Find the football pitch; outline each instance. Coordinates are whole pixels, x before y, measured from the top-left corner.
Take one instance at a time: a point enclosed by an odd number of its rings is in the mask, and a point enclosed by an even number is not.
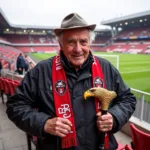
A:
[[[129,54],[111,53],[102,53],[98,52],[93,54],[100,55],[119,55],[119,70],[125,82],[129,87],[140,90],[146,92],[150,93],[150,55],[136,54]],[[32,53],[33,57],[34,57],[39,60],[43,60],[53,56],[55,55],[54,53],[50,54],[42,53]],[[113,61],[110,57],[106,58],[108,57],[104,58],[107,59],[114,64],[115,67],[116,65],[116,59],[113,58]]]

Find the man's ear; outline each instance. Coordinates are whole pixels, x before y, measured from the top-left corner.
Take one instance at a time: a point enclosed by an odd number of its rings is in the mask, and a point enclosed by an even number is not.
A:
[[[59,42],[60,49],[63,50],[63,47],[61,42]]]

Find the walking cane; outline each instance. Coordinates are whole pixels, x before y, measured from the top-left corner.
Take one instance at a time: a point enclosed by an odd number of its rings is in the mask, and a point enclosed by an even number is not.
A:
[[[115,92],[113,91],[109,91],[106,89],[99,87],[94,87],[96,88],[91,88],[84,93],[84,98],[86,99],[88,97],[92,97],[90,96],[97,98],[101,103],[101,111],[102,115],[107,114],[108,108],[111,101],[111,100],[117,96]],[[104,144],[105,140],[105,134],[107,133],[103,132],[100,132],[100,139],[99,150],[105,150]]]

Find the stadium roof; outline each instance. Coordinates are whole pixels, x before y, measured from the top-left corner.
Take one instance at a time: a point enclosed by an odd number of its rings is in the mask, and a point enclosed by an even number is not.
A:
[[[39,30],[43,29],[47,30],[56,28],[57,27],[49,26],[37,26],[33,25],[35,26],[29,25],[20,25],[12,24],[5,15],[1,8],[0,9],[0,29],[12,28],[21,29],[41,29]]]
[[[25,30],[30,29],[28,30],[32,29],[31,30],[33,29],[36,30],[34,29],[39,30],[52,30],[56,28],[55,26],[37,26],[33,25],[35,26],[29,25],[20,25],[12,24],[9,20],[4,13],[0,7],[0,30],[4,30],[8,28],[11,29],[20,29],[22,30],[27,29]],[[96,32],[111,32],[111,30],[109,29],[95,29]]]
[[[150,25],[150,10],[148,10],[146,11],[137,13],[121,17],[111,19],[104,21],[103,21],[99,24],[104,25],[108,25],[114,27],[133,27],[145,25]]]
[[[6,17],[2,11],[0,7],[0,29],[4,29],[5,28],[10,27],[9,23]]]

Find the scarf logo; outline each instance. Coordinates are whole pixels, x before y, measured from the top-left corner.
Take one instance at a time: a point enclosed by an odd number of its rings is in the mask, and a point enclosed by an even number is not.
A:
[[[55,85],[55,89],[58,94],[62,96],[63,96],[66,91],[66,83],[64,81],[60,80],[56,82]]]
[[[104,87],[104,84],[102,79],[98,77],[97,77],[95,78],[94,79],[94,87]]]
[[[71,117],[71,111],[69,105],[70,104],[62,104],[61,107],[58,108],[58,112],[59,114],[63,114],[63,118],[67,118]]]

